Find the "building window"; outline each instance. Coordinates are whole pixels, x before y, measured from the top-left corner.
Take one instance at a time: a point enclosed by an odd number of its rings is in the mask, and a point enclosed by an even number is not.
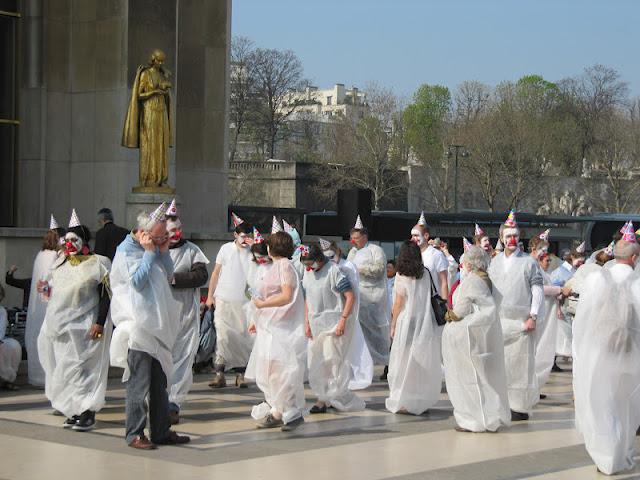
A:
[[[332,96],[327,96],[327,105],[330,106],[332,105]]]
[[[0,206],[0,226],[13,226],[15,222],[15,193],[18,135],[19,122],[17,101],[18,31],[20,18],[18,0],[0,0]]]

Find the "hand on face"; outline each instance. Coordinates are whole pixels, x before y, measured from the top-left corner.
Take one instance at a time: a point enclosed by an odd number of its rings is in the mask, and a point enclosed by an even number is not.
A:
[[[149,251],[154,252],[155,250],[155,245],[150,233],[144,231],[140,233],[139,238],[139,242],[145,251]]]

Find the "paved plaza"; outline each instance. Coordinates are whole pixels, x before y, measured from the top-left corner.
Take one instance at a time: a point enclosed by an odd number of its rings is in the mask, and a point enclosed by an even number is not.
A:
[[[256,430],[249,414],[251,406],[261,401],[261,393],[254,387],[244,390],[233,387],[212,391],[207,385],[211,375],[197,375],[177,431],[191,436],[193,442],[183,447],[160,447],[157,451],[143,452],[128,448],[124,441],[124,390],[117,377],[110,380],[106,406],[97,416],[98,426],[91,434],[62,430],[63,417],[55,416],[42,391],[24,386],[19,392],[0,392],[0,479],[85,479],[89,480],[160,479],[297,479],[464,479],[468,480],[533,478],[538,479],[579,479],[606,478],[598,474],[574,429],[570,373],[554,373],[544,391],[547,396],[536,408],[531,421],[518,424],[497,434],[455,433],[451,406],[444,392],[436,407],[420,417],[389,414],[383,406],[388,391],[385,383],[377,381],[361,394],[367,401],[367,411],[353,414],[328,414],[308,416],[305,424],[294,432]],[[640,469],[615,477],[640,479]],[[307,390],[308,407],[313,400],[311,392]]]

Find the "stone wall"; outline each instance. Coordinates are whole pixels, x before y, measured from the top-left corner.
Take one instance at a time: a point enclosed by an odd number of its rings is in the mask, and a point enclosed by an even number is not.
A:
[[[183,200],[185,221],[198,230],[223,231],[226,223],[227,103],[231,0],[201,1],[159,0],[28,0],[21,2],[24,25],[22,40],[23,71],[20,92],[20,149],[18,170],[17,227],[44,227],[51,212],[62,222],[67,222],[71,208],[76,208],[82,221],[93,226],[97,209],[106,206],[114,210],[116,221],[125,219],[125,198],[138,181],[138,150],[120,146],[123,122],[137,65],[146,63],[153,48],[161,48],[167,55],[166,67],[173,72],[173,103],[174,147],[171,151],[169,181]]]

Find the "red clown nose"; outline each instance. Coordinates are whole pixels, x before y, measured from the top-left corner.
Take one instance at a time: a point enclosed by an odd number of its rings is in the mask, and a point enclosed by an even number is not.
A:
[[[513,247],[517,246],[517,239],[514,237],[510,237],[507,244],[509,247]]]

